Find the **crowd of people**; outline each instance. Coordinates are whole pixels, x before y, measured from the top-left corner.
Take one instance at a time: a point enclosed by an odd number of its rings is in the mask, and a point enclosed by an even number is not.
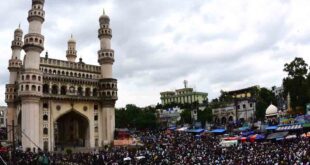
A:
[[[69,154],[38,152],[30,152],[17,151],[15,155],[15,164],[22,165],[53,164],[66,165],[96,165],[109,164],[113,165],[128,164],[156,164],[167,165],[171,164],[198,165],[210,164],[215,165],[235,165],[272,165],[276,164],[281,165],[310,165],[310,148],[309,139],[300,137],[293,139],[278,141],[268,141],[249,143],[239,143],[238,145],[229,147],[223,147],[219,146],[220,140],[219,136],[210,135],[196,136],[188,133],[173,131],[169,132],[165,131],[147,131],[145,132],[139,132],[139,137],[144,146],[128,147],[106,147],[101,150],[88,153],[73,153]],[[7,155],[1,154],[5,161],[10,162]]]

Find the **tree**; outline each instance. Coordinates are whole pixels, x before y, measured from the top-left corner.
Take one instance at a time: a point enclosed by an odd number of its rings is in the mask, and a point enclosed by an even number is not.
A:
[[[116,127],[119,128],[135,128],[142,129],[149,128],[153,128],[157,127],[157,125],[155,111],[153,108],[149,107],[143,109],[133,104],[129,104],[125,106],[127,107],[125,108],[118,109],[115,111],[115,115]]]
[[[270,104],[274,104],[275,105],[277,104],[276,99],[274,93],[270,90],[266,88],[261,88],[258,92],[258,96],[256,98],[256,113],[255,111],[256,119],[259,120],[264,120],[265,114],[265,112],[267,108]]]
[[[308,64],[301,58],[296,57],[290,64],[286,63],[284,66],[284,70],[289,75],[285,78],[283,80],[284,91],[285,95],[289,95],[287,94],[290,93],[291,99],[291,104],[293,109],[295,113],[300,113],[296,111],[297,107],[303,107],[303,110],[307,102],[309,102],[309,85],[307,80],[310,76],[307,76],[308,70]]]
[[[184,109],[181,113],[180,115],[181,117],[180,123],[183,124],[191,124],[192,122],[191,110],[187,109]]]

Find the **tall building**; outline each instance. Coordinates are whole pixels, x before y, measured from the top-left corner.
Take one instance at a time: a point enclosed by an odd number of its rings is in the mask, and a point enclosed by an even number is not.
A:
[[[187,87],[187,81],[184,81],[184,88],[178,89],[174,91],[165,91],[160,93],[161,97],[160,98],[163,106],[164,105],[172,103],[177,103],[181,104],[198,102],[200,104],[204,103],[208,98],[208,93],[201,92],[197,92],[192,89],[194,88],[191,88]]]
[[[19,28],[15,30],[11,48],[12,48],[12,55],[9,64],[10,79],[6,87],[6,102],[8,106],[8,124],[12,124],[13,119],[17,127],[17,139],[19,139],[24,149],[40,148],[46,150],[54,150],[55,148],[72,147],[70,146],[91,148],[100,147],[111,142],[114,136],[115,122],[115,103],[117,99],[117,80],[113,78],[112,71],[112,66],[114,62],[114,51],[111,47],[112,30],[109,28],[110,18],[104,13],[99,19],[99,25],[98,35],[100,42],[100,48],[98,52],[98,61],[100,65],[93,65],[85,64],[81,58],[76,62],[77,53],[76,46],[76,40],[71,36],[68,42],[68,49],[66,53],[67,60],[50,59],[47,52],[44,58],[40,56],[44,48],[44,36],[41,32],[43,23],[45,21],[44,0],[32,0],[32,7],[28,13],[28,18],[29,26],[28,33],[23,37],[23,31]],[[20,56],[23,49],[26,54],[23,61]],[[9,138],[12,142],[12,134],[10,133]]]

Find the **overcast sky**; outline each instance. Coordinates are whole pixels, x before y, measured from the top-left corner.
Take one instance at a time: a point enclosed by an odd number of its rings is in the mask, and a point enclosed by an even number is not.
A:
[[[43,26],[43,34],[45,38],[45,48],[49,53],[49,57],[66,60],[65,53],[68,39],[72,33],[77,41],[78,57],[82,57],[86,63],[98,65],[97,60],[97,52],[99,48],[99,41],[97,37],[97,32],[99,25],[98,20],[103,8],[110,17],[113,32],[112,47],[115,51],[114,77],[118,79],[119,97],[116,107],[121,107],[129,103],[144,106],[160,102],[160,91],[171,90],[183,87],[183,80],[188,80],[190,86],[196,90],[209,93],[209,98],[217,98],[221,90],[231,90],[256,85],[270,87],[274,85],[279,86],[284,76],[283,65],[298,56],[303,58],[310,64],[310,9],[310,0],[188,0],[45,0],[46,20]],[[13,38],[13,32],[20,22],[25,35],[28,30],[27,13],[31,6],[31,0],[1,0],[0,5],[0,79],[0,105],[5,105],[4,99],[5,85],[8,81],[9,73],[7,69],[8,61],[11,56],[10,44]]]

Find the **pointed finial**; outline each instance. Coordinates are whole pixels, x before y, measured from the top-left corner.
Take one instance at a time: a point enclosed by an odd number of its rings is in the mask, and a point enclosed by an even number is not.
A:
[[[103,15],[105,15],[105,11],[103,7]]]
[[[18,28],[20,28],[21,24],[22,23],[19,23]]]
[[[71,39],[73,39],[73,34],[71,32]]]

